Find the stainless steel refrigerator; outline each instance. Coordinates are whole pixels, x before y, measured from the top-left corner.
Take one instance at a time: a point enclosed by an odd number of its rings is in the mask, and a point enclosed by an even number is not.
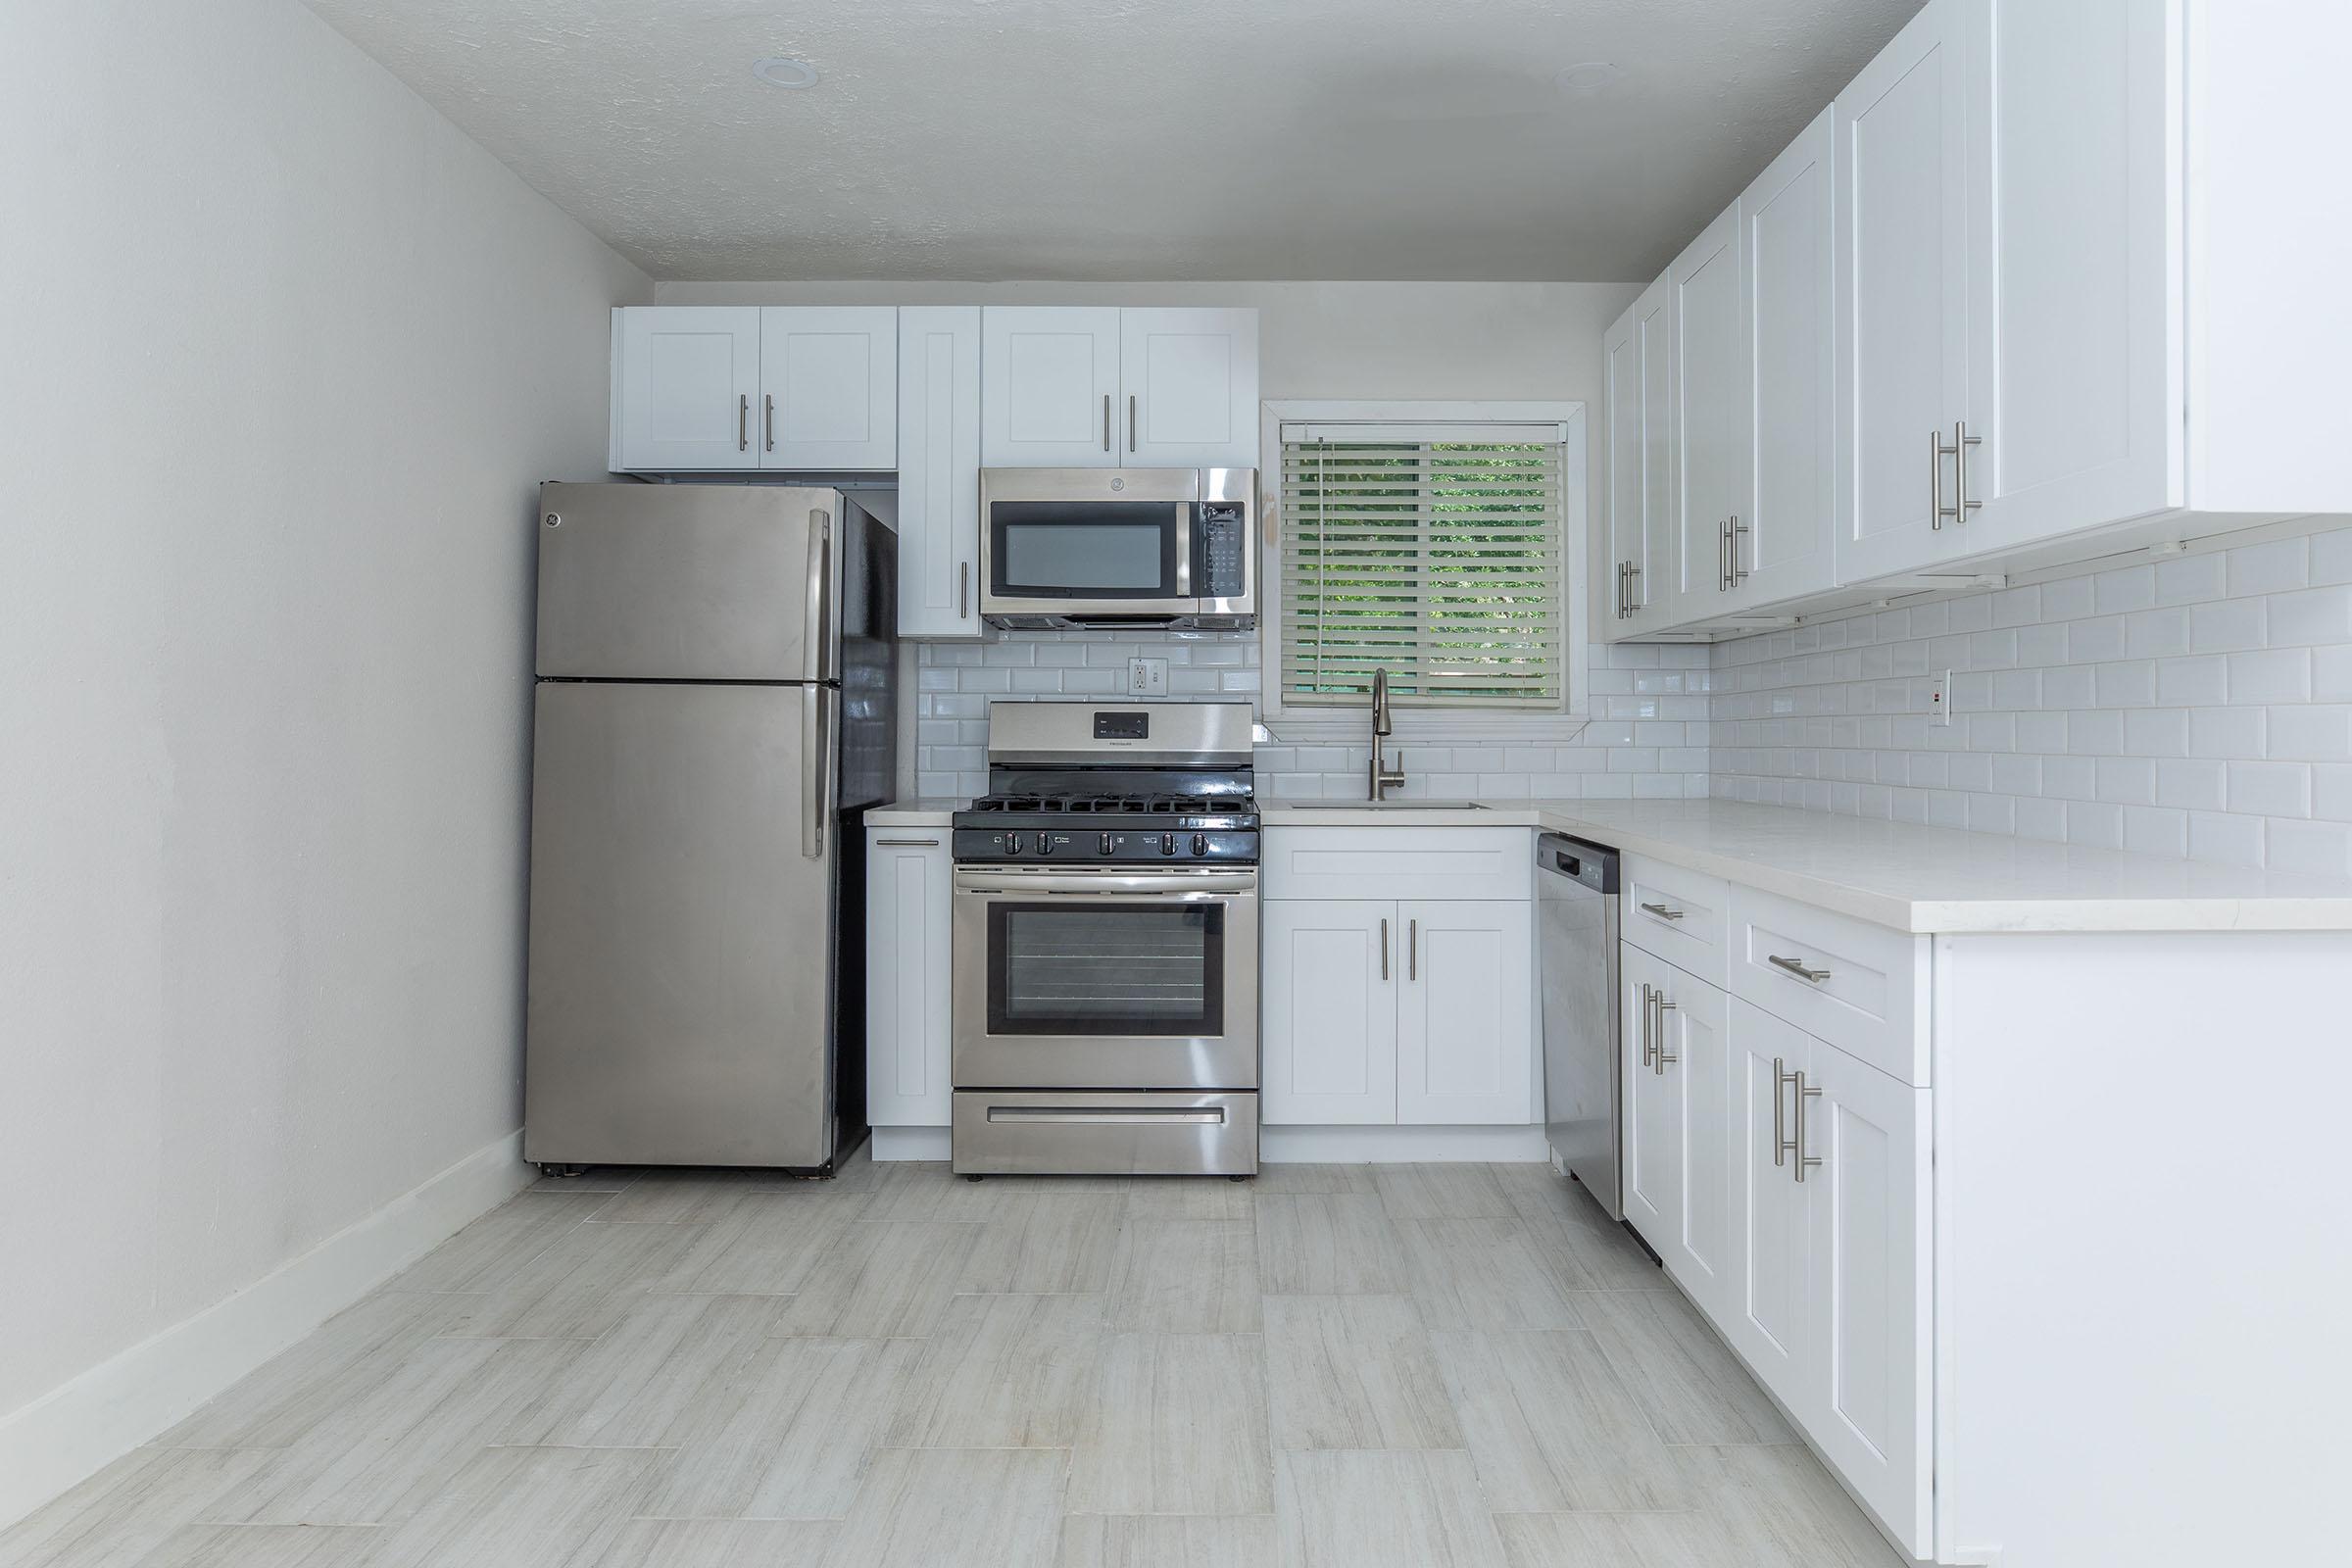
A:
[[[864,1131],[862,809],[889,800],[894,778],[895,535],[836,490],[744,485],[550,483],[541,489],[525,1087],[525,1157],[542,1164],[760,1165],[826,1172]]]

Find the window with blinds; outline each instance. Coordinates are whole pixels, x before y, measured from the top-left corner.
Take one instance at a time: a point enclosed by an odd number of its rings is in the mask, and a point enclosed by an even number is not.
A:
[[[1424,707],[1556,709],[1562,705],[1564,678],[1563,447],[1559,441],[1380,439],[1391,431],[1284,433],[1281,486],[1282,702],[1286,706],[1363,705],[1377,668],[1387,667],[1393,703]]]

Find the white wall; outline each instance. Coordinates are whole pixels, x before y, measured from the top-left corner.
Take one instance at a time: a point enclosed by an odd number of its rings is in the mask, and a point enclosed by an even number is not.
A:
[[[2340,528],[1827,622],[1720,644],[1713,649],[1714,795],[2333,876],[2352,873],[2352,528]],[[1932,727],[1925,716],[1930,672],[1954,669],[1952,724]]]
[[[650,283],[292,0],[212,0],[202,5],[0,0],[11,80],[0,111],[0,288],[10,315],[0,391],[0,1420],[104,1359],[227,1297],[517,1127],[533,484],[603,473],[608,306],[649,296]]]

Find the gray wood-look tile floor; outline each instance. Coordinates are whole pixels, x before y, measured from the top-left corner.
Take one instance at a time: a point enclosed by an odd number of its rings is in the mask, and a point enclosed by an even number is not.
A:
[[[1272,1167],[1257,1181],[955,1179],[939,1164],[877,1166],[858,1155],[832,1183],[737,1173],[598,1173],[526,1191],[182,1423],[0,1537],[0,1568],[1881,1568],[1898,1561],[1656,1267],[1575,1188],[1539,1166]]]

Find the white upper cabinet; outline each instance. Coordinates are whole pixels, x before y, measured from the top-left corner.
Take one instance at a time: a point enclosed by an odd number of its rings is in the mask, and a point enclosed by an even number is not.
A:
[[[1257,313],[1250,309],[1126,309],[1121,311],[1121,366],[1123,436],[1120,463],[1138,466],[1254,466],[1258,435]]]
[[[896,466],[896,309],[656,306],[617,308],[612,314],[613,377],[612,464],[617,471],[821,470],[891,469]]]
[[[983,466],[1111,466],[1119,462],[1119,423],[1114,409],[1120,390],[1121,312],[1116,308],[990,307],[983,310]]]
[[[1533,910],[1530,902],[1516,901],[1407,901],[1396,907],[1403,928],[1403,978],[1396,1030],[1396,1120],[1407,1125],[1527,1124],[1540,1119],[1534,1092]]]
[[[1255,466],[1258,440],[1255,310],[990,307],[983,312],[983,460],[986,466]]]
[[[799,470],[891,469],[897,466],[897,309],[892,307],[768,307],[760,311],[760,467]]]
[[[1961,550],[1957,484],[1967,458],[1947,455],[1951,445],[1980,435],[1968,427],[1967,245],[1968,114],[1973,70],[1967,0],[1931,0],[1835,102],[1838,505],[1837,575],[1844,583],[1910,569]]]
[[[1751,184],[1739,203],[1742,324],[1746,377],[1740,404],[1747,472],[1744,503],[1724,541],[1723,604],[1740,609],[1833,587],[1837,460],[1836,439],[1833,112],[1828,110]]]
[[[898,313],[899,629],[902,636],[929,638],[979,637],[977,562],[981,397],[981,312],[979,307],[908,307]]]
[[[1678,619],[1708,612],[1730,589],[1730,556],[1736,529],[1745,524],[1749,474],[1748,433],[1751,387],[1742,308],[1740,225],[1737,207],[1714,220],[1673,265],[1668,273],[1674,314],[1674,374],[1679,574],[1649,585],[1657,596],[1677,602]]]
[[[1676,601],[1670,590],[1677,577],[1675,468],[1672,431],[1674,336],[1671,278],[1661,277],[1620,318],[1603,344],[1609,477],[1606,494],[1608,558],[1599,575],[1605,585],[1600,626],[1609,641],[1637,635],[1666,624]]]
[[[612,333],[613,421],[611,461],[615,470],[745,469],[760,466],[754,413],[760,396],[760,312],[758,308],[654,307],[615,309]]]

